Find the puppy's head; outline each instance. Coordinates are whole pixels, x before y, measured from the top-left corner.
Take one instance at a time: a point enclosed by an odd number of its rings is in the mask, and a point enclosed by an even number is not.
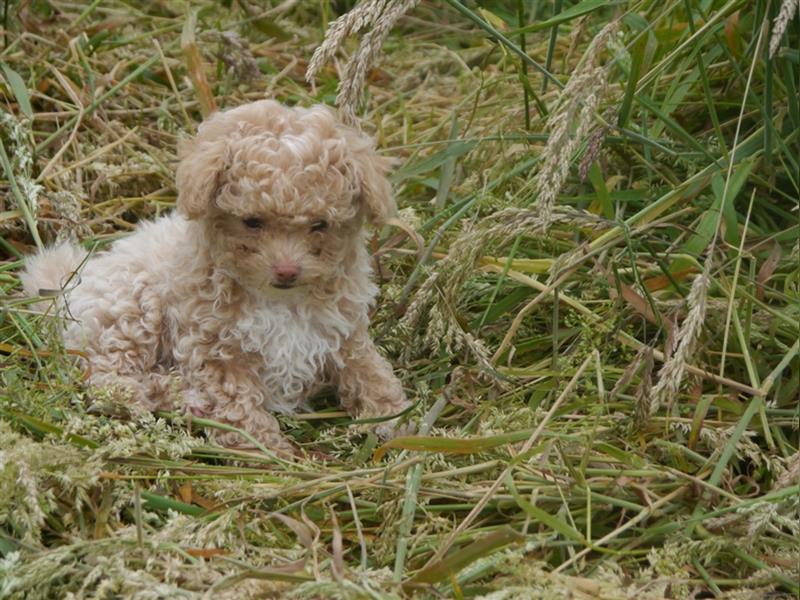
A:
[[[202,124],[196,137],[182,144],[177,174],[178,208],[188,219],[204,221],[214,261],[248,289],[272,296],[284,289],[308,288],[344,275],[361,239],[360,232],[365,218],[374,224],[382,224],[396,209],[386,176],[387,160],[379,157],[370,138],[341,124],[327,107],[289,108],[267,99],[215,114]]]

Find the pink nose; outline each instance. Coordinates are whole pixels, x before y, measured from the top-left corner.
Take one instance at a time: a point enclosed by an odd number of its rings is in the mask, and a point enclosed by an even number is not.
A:
[[[272,269],[276,283],[285,286],[294,284],[298,277],[300,272],[299,266],[289,263],[276,263]]]

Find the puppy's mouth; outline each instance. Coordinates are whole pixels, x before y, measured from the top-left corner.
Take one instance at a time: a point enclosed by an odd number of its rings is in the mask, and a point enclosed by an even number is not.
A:
[[[297,284],[293,283],[273,283],[270,285],[274,288],[283,290],[295,288]]]

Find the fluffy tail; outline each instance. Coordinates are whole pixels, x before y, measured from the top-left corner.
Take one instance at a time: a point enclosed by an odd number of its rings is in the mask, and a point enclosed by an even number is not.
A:
[[[68,285],[71,278],[86,257],[86,251],[79,247],[68,243],[64,243],[58,246],[48,248],[31,257],[26,260],[26,266],[20,277],[24,290],[28,296],[50,295],[61,290]]]

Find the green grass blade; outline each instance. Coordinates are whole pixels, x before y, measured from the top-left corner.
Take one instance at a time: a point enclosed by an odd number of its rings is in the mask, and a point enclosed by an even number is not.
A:
[[[488,556],[500,549],[514,543],[519,543],[523,541],[524,537],[509,527],[504,526],[492,533],[454,552],[435,563],[416,573],[405,585],[408,589],[412,589],[412,584],[431,584],[441,582],[454,575],[477,559]]]
[[[0,60],[0,65],[2,68],[5,78],[15,97],[23,114],[29,119],[33,119],[33,112],[26,84],[20,75],[5,63]]]

